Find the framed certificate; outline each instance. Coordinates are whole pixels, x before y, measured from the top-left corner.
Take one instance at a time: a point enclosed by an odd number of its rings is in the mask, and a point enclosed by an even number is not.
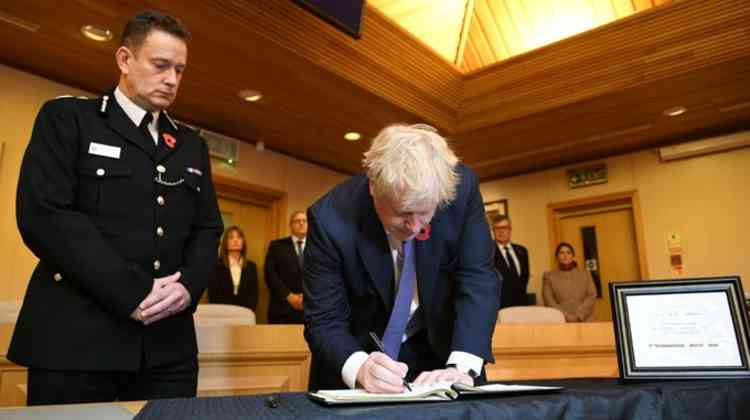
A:
[[[748,345],[748,321],[739,277],[723,277],[679,280],[609,283],[620,376],[623,381],[681,380],[694,379],[750,378],[750,351]]]

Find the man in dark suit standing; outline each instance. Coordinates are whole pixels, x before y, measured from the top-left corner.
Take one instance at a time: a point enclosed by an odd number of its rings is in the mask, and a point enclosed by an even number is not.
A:
[[[265,280],[271,293],[268,311],[268,322],[272,324],[301,324],[304,320],[302,284],[304,258],[307,230],[307,218],[305,212],[299,210],[292,213],[290,220],[290,226],[291,236],[275,240],[270,243],[265,262]]]
[[[189,128],[174,122],[164,110],[174,101],[186,65],[188,32],[177,19],[155,12],[143,12],[128,22],[115,57],[121,73],[117,89],[98,99],[61,98],[47,102],[40,110],[22,163],[17,193],[17,223],[25,243],[40,260],[30,280],[8,352],[9,360],[28,367],[28,405],[183,397],[195,396],[198,372],[196,335],[192,315],[213,270],[222,223],[212,182],[209,156],[205,142]]]
[[[528,251],[524,246],[511,242],[512,227],[510,218],[506,215],[496,215],[491,222],[496,244],[495,255],[495,266],[502,276],[502,284],[499,297],[501,309],[506,307],[528,305],[528,301],[526,291],[529,279],[529,262]]]
[[[482,379],[483,364],[493,361],[491,342],[497,315],[497,276],[493,266],[493,250],[476,176],[472,170],[460,163],[444,139],[432,127],[420,125],[391,125],[382,130],[365,154],[364,165],[368,173],[356,176],[335,187],[308,210],[309,231],[305,262],[305,335],[313,356],[309,383],[311,389],[361,387],[372,392],[395,393],[404,391],[404,380],[427,384],[443,381],[471,384]],[[382,339],[385,352],[379,352],[370,332]]]

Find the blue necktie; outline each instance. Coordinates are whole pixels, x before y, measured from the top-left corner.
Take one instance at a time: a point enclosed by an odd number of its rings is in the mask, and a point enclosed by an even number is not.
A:
[[[383,344],[387,355],[397,361],[403,336],[409,319],[413,290],[413,286],[416,275],[414,264],[413,249],[413,240],[403,242],[403,266],[400,274],[399,285],[393,309],[387,326],[383,335]]]

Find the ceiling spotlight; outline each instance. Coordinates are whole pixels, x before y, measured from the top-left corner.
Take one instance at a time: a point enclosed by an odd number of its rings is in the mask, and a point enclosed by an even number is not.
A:
[[[113,39],[113,33],[109,29],[94,25],[86,25],[81,28],[81,32],[85,37],[94,41],[101,42],[105,42],[109,41]]]
[[[662,114],[666,116],[673,117],[678,116],[685,113],[687,110],[687,108],[683,106],[676,106],[664,110]]]
[[[262,93],[256,90],[249,89],[245,89],[238,92],[238,96],[243,100],[249,102],[255,102],[261,99],[263,95],[262,94]]]
[[[349,141],[357,141],[361,139],[361,134],[357,132],[349,132],[344,135],[344,138]]]

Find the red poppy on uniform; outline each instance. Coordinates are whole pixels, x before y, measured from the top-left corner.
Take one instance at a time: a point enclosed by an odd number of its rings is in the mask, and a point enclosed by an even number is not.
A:
[[[168,133],[163,133],[162,135],[165,143],[167,147],[172,148],[174,148],[176,144],[176,140],[173,136]]]

